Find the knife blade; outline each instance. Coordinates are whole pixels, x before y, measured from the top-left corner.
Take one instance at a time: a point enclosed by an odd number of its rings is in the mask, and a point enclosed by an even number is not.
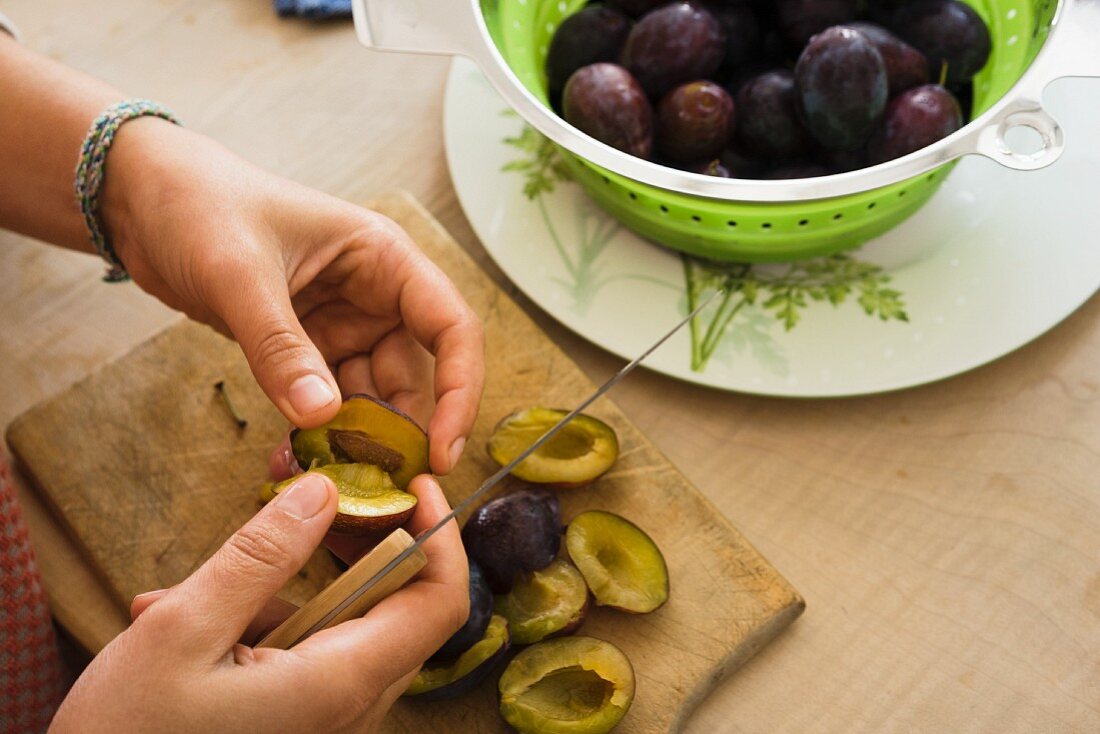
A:
[[[399,530],[386,539],[377,549],[352,567],[348,573],[370,571],[367,580],[344,596],[339,589],[342,599],[300,633],[301,619],[294,625],[296,614],[264,639],[259,646],[278,647],[291,647],[348,616],[349,609],[355,609],[360,617],[368,608],[357,609],[355,605],[399,567],[406,566],[407,580],[424,566],[422,545],[451,521],[482,498],[517,466],[552,438],[579,414],[610,390],[681,329],[695,318],[723,289],[718,289],[698,303],[686,316],[637,357],[623,367],[515,458],[488,478],[470,495],[455,505],[451,512],[430,528],[424,531],[412,542],[408,542],[409,535]],[[379,555],[384,551],[391,555],[379,569]],[[391,578],[387,584],[387,595],[396,589]],[[308,610],[314,617],[319,613],[315,606]],[[298,612],[306,613],[312,602]],[[337,591],[331,587],[322,593]],[[337,586],[344,576],[332,585]]]

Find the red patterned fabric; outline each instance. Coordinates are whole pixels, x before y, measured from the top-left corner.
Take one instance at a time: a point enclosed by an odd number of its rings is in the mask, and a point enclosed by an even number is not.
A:
[[[0,453],[0,734],[38,734],[45,731],[60,701],[62,690],[61,670],[52,623],[27,532],[2,453]]]

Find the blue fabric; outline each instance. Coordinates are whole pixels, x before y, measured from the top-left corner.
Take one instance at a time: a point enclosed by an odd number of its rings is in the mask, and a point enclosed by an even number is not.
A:
[[[326,18],[347,17],[351,15],[351,0],[274,0],[274,6],[277,13],[281,16],[294,16],[308,18]]]

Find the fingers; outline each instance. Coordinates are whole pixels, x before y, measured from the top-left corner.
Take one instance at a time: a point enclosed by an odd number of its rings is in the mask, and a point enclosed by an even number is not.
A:
[[[135,596],[131,603],[130,610],[131,622],[136,621],[143,612],[166,595],[170,589],[158,589]]]
[[[262,264],[249,273],[238,273],[239,278],[223,277],[212,295],[218,311],[240,345],[259,385],[292,424],[305,428],[318,426],[335,416],[340,404],[338,387],[321,354],[306,334],[293,310],[285,278],[274,267],[266,276]]]
[[[431,355],[402,327],[385,336],[374,348],[369,361],[371,373],[378,396],[397,407],[411,417],[421,426],[428,426],[435,406],[432,384],[433,362]]]
[[[241,638],[241,642],[248,645],[254,644],[276,628],[297,610],[298,606],[274,596],[268,601],[260,612],[248,625]],[[148,608],[167,595],[170,589],[160,589],[137,595],[132,601],[130,609],[131,621],[136,621]]]
[[[322,475],[307,473],[280,494],[235,534],[200,568],[141,615],[143,621],[150,617],[168,617],[173,640],[182,645],[212,645],[211,653],[217,659],[233,645],[286,581],[301,568],[320,542],[335,516],[337,499],[335,487]]]
[[[289,434],[287,435],[280,444],[272,453],[269,458],[269,470],[271,478],[276,482],[282,481],[303,471],[292,453]]]
[[[291,650],[303,658],[305,671],[314,670],[313,662],[325,660],[327,680],[347,681],[357,687],[368,685],[375,690],[385,690],[417,667],[443,644],[464,622],[469,612],[468,568],[457,525],[453,520],[423,544],[429,562],[417,580],[384,600],[361,619],[349,621],[313,636]],[[450,509],[436,481],[426,475],[417,478],[409,488],[419,499],[417,511],[407,528],[415,534],[435,525]],[[416,619],[416,630],[410,630],[409,619]]]

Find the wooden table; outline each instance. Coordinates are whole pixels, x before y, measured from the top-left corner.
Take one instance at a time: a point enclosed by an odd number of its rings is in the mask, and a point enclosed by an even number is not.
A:
[[[1035,343],[979,371],[936,385],[880,397],[837,401],[787,401],[721,394],[642,372],[619,387],[615,399],[644,432],[708,495],[808,599],[805,617],[703,703],[690,732],[1100,732],[1100,298],[1093,298],[1081,311]],[[399,185],[413,192],[502,284],[458,206],[444,163],[440,126],[447,59],[373,54],[357,46],[347,23],[314,25],[276,20],[266,0],[6,0],[4,10],[21,24],[28,44],[138,94],[168,102],[189,123],[265,167],[350,200],[361,201]],[[103,287],[95,261],[0,233],[0,425],[160,330],[177,316],[131,287]],[[54,612],[75,637],[94,650],[105,644],[126,622],[33,495],[23,495]],[[621,362],[570,334],[519,299],[596,381],[607,377]]]

